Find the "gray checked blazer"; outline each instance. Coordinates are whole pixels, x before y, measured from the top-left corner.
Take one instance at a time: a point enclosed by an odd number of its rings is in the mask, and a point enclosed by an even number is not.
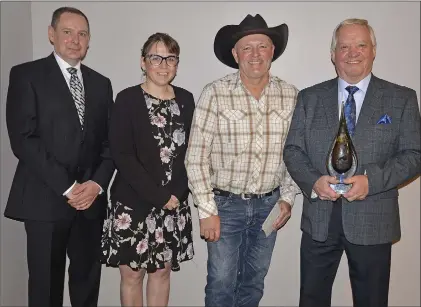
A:
[[[349,242],[361,245],[369,245],[397,241],[401,237],[397,186],[420,174],[420,115],[416,94],[414,90],[379,79],[373,75],[370,81],[358,120],[353,140],[359,161],[356,175],[367,173],[369,184],[369,193],[365,200],[349,202],[343,198],[342,220],[345,236]],[[333,203],[329,201],[323,201],[318,198],[310,199],[311,192],[315,182],[323,175],[327,175],[326,158],[331,144],[337,132],[339,121],[338,98],[338,79],[336,78],[300,91],[284,150],[284,160],[289,172],[302,191],[304,196],[301,229],[312,236],[314,240],[323,242],[327,239],[329,222]],[[379,119],[386,114],[392,119],[390,124],[378,124]]]

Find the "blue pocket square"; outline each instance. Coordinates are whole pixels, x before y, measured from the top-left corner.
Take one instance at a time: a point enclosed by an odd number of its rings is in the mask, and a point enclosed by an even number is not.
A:
[[[391,117],[388,115],[387,114],[383,115],[378,121],[377,124],[391,124],[392,122]]]

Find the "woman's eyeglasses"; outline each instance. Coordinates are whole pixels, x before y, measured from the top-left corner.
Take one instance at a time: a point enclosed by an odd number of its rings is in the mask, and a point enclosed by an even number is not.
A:
[[[167,65],[171,67],[174,67],[178,65],[179,61],[179,57],[177,56],[173,56],[173,55],[165,57],[159,55],[153,54],[148,54],[150,55],[146,55],[145,58],[148,58],[150,63],[154,66],[158,66],[161,65],[162,61],[165,60]]]

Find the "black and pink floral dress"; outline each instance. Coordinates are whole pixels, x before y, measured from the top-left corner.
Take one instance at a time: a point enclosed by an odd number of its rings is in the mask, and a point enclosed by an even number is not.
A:
[[[186,202],[180,204],[176,210],[170,210],[153,208],[145,220],[141,220],[136,213],[136,209],[128,207],[118,201],[108,204],[107,217],[104,223],[102,241],[102,249],[101,262],[109,266],[127,265],[134,270],[145,269],[149,272],[154,272],[165,267],[165,262],[170,262],[172,271],[180,270],[180,263],[192,259],[194,254],[192,239],[192,221],[190,208]],[[154,97],[143,91],[150,118],[153,133],[160,151],[160,157],[167,178],[162,182],[163,187],[171,181],[173,160],[182,150],[186,150],[184,125],[181,114],[175,99],[163,100]]]

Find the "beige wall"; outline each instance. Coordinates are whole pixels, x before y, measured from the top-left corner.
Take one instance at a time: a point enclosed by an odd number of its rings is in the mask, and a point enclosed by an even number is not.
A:
[[[286,52],[272,65],[272,73],[301,88],[332,78],[335,74],[329,55],[330,40],[333,29],[341,20],[351,17],[367,18],[375,29],[378,41],[377,57],[373,72],[381,78],[413,88],[420,94],[420,3],[371,2],[367,3],[335,2],[264,2],[223,3],[219,2],[191,2],[127,3],[105,2],[73,3],[35,2],[31,4],[32,17],[33,59],[48,55],[51,49],[47,39],[47,28],[53,9],[68,3],[83,10],[90,20],[92,32],[91,48],[84,63],[111,78],[115,94],[119,91],[140,81],[141,75],[139,66],[140,48],[149,35],[158,31],[168,32],[181,44],[181,61],[175,84],[187,88],[198,98],[203,87],[213,80],[233,71],[219,62],[213,54],[213,40],[218,29],[225,24],[239,23],[248,13],[260,13],[271,26],[286,22],[290,30],[290,37]],[[420,183],[419,179],[400,191],[402,229],[403,239],[393,247],[390,293],[390,306],[420,306]],[[296,306],[298,302],[299,286],[299,248],[301,233],[299,227],[302,197],[298,195],[291,220],[279,234],[261,306]],[[206,271],[206,245],[198,237],[198,220],[194,214],[194,234],[196,255],[193,261],[183,264],[181,271],[172,275],[172,290],[170,300],[171,306],[203,306]],[[119,275],[116,269],[104,268],[101,287],[100,306],[119,306]],[[334,285],[332,305],[351,306],[352,300],[345,255]],[[21,272],[17,277],[9,273],[6,280],[20,286],[13,290],[17,295],[9,297],[8,304],[25,302],[25,273]],[[13,158],[8,158],[7,164],[2,164],[2,173],[5,168],[11,173]],[[25,241],[20,239],[18,245],[24,253]],[[24,258],[15,260],[25,268]],[[69,304],[67,291],[64,300]]]

